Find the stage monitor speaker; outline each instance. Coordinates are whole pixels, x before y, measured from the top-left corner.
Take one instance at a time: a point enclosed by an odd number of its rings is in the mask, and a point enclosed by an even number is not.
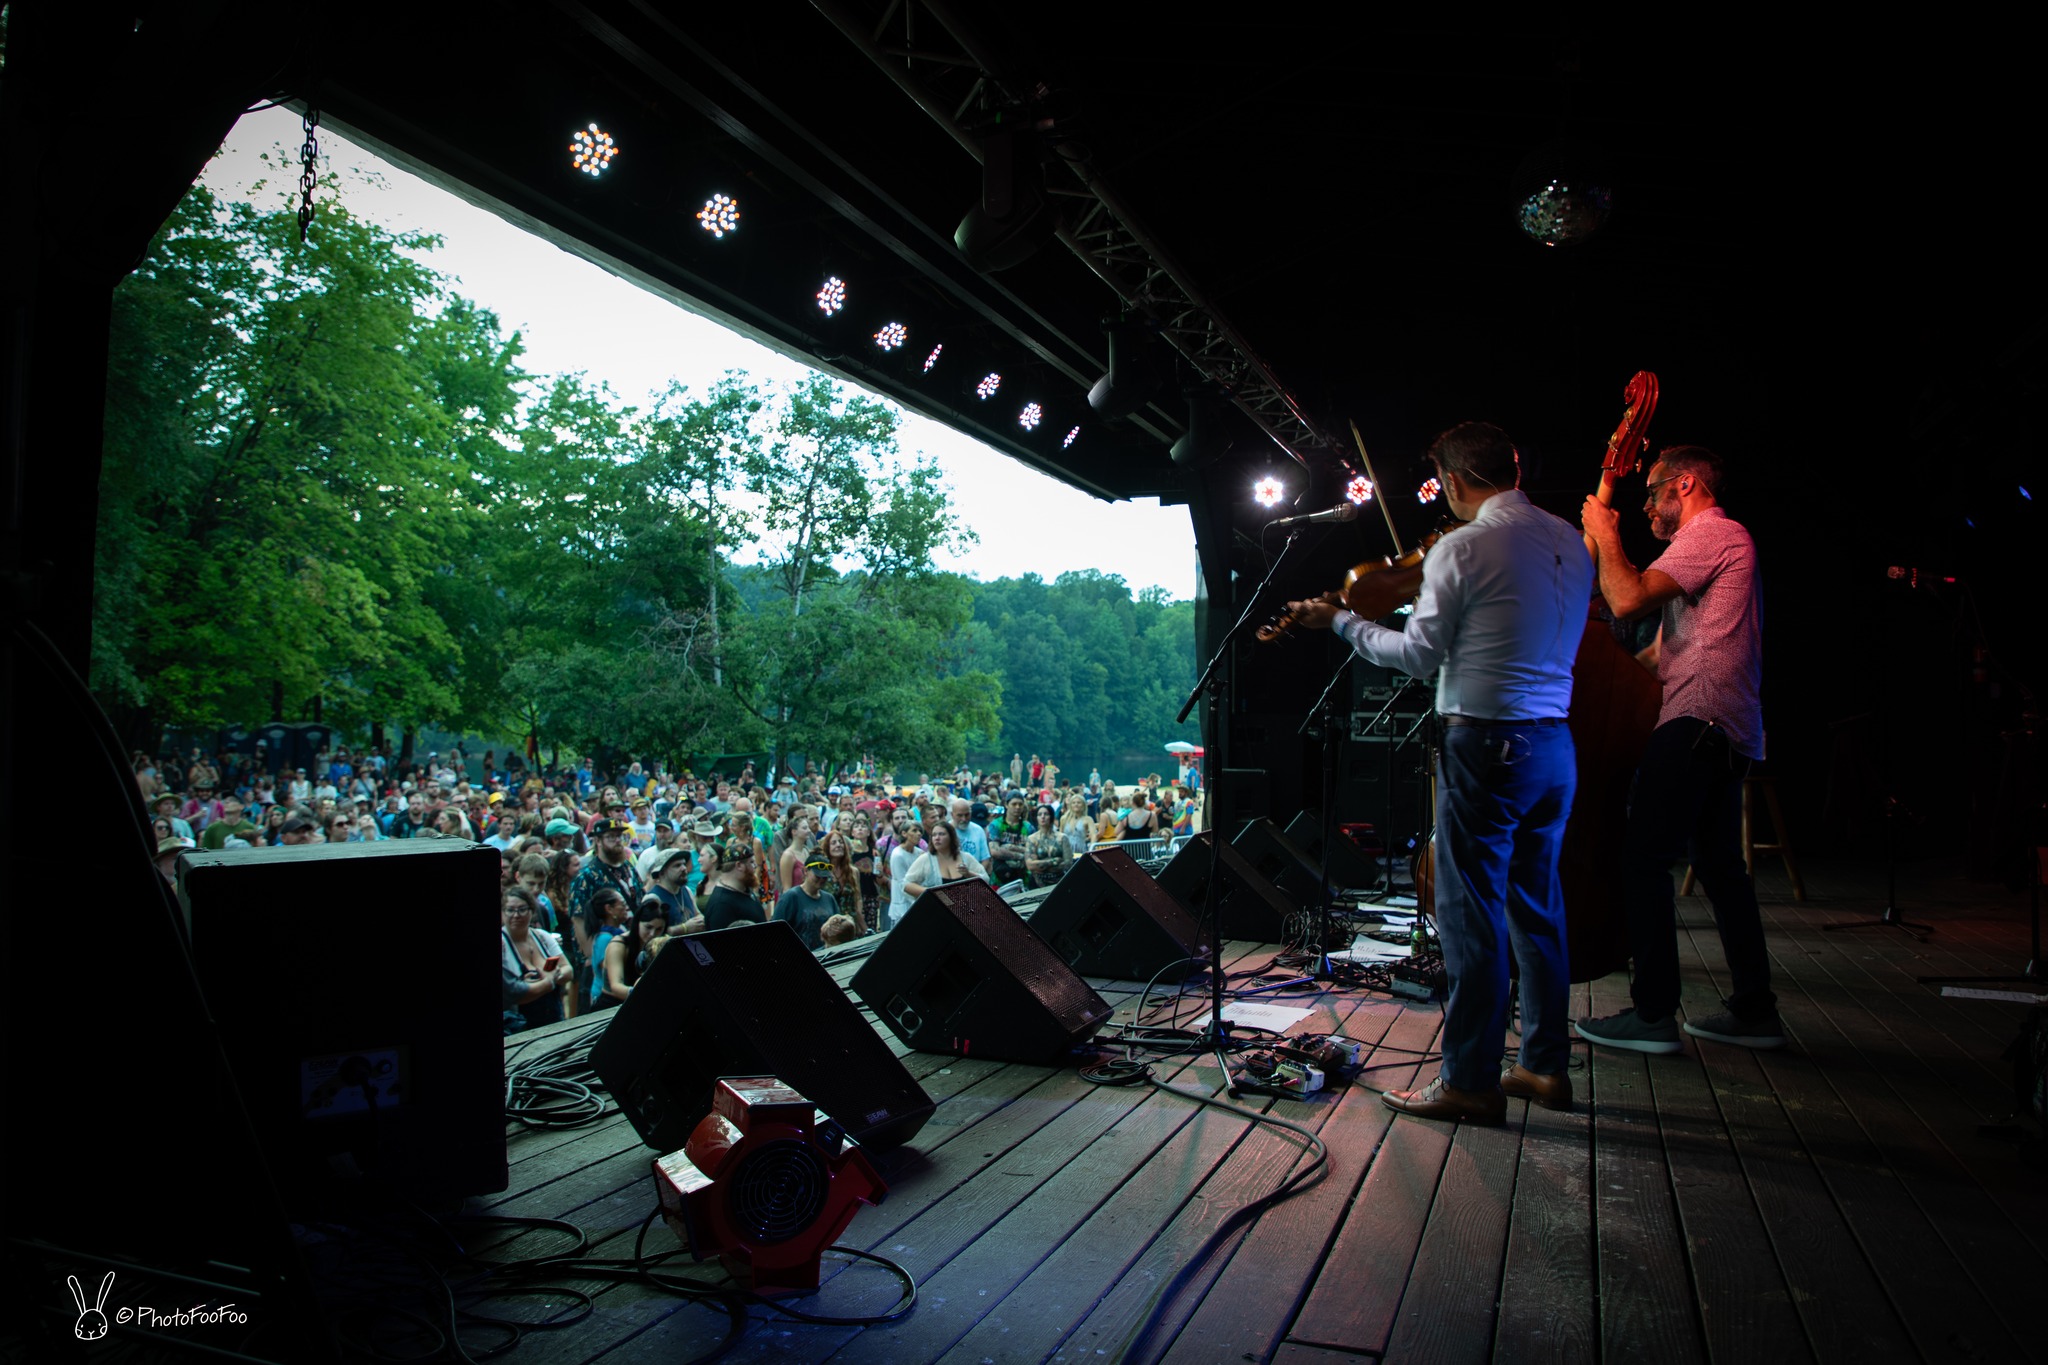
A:
[[[1109,1005],[1063,961],[987,883],[972,879],[938,885],[920,896],[853,977],[852,988],[899,1038],[917,1051],[1052,1065],[1090,1037],[1112,1013]]]
[[[1288,940],[1287,921],[1299,907],[1255,870],[1228,842],[1222,844],[1216,863],[1220,881],[1215,908],[1221,934],[1228,938],[1264,943],[1281,943]],[[1186,841],[1160,875],[1157,882],[1200,922],[1204,909],[1210,871],[1212,832],[1206,831]]]
[[[258,1136],[285,1191],[305,1192],[357,1169],[434,1196],[490,1193],[506,1189],[499,857],[495,849],[465,841],[420,839],[185,853],[177,886],[199,981]]]
[[[1321,898],[1322,868],[1270,818],[1246,820],[1230,843],[1256,872],[1298,904],[1313,904]]]
[[[1121,848],[1090,852],[1075,862],[1040,904],[1029,920],[1030,928],[1080,975],[1138,981],[1180,980],[1204,968],[1209,953],[1193,917]]]
[[[711,1111],[719,1077],[773,1075],[821,1108],[860,1143],[878,1146],[899,1145],[915,1135],[934,1111],[933,1101],[789,924],[772,920],[673,939],[656,955],[591,1050],[591,1064],[647,1145],[665,1152],[683,1149],[697,1123]]]
[[[1359,889],[1379,886],[1382,880],[1377,861],[1339,827],[1333,828],[1329,848],[1325,854],[1321,815],[1305,810],[1288,823],[1283,834],[1297,847],[1313,866],[1320,867],[1326,860],[1333,888]]]

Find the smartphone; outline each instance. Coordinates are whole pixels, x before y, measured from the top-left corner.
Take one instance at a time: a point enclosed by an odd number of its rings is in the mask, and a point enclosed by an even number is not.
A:
[[[563,960],[560,955],[552,955],[545,959],[542,968],[543,972],[550,974],[557,970]]]

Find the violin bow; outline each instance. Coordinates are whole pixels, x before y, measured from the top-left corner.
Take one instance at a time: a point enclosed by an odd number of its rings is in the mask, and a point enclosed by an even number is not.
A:
[[[1354,420],[1349,425],[1368,477],[1373,487],[1375,498],[1382,510],[1394,549],[1394,557],[1398,559],[1406,554],[1391,514],[1391,508],[1385,496],[1385,489],[1378,479],[1371,460]]]

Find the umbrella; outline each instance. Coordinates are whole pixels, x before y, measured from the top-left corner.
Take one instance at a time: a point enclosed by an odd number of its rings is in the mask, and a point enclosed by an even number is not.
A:
[[[1203,748],[1185,741],[1173,741],[1165,744],[1165,751],[1174,754],[1201,755],[1205,752]]]

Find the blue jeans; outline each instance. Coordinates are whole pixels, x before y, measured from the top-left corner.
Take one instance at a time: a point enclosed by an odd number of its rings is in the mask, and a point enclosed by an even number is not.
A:
[[[1776,1007],[1758,904],[1740,843],[1740,792],[1752,762],[1733,751],[1722,731],[1697,718],[1681,717],[1655,730],[1637,771],[1630,802],[1623,874],[1634,973],[1631,992],[1637,1013],[1649,1021],[1670,1018],[1681,1001],[1672,866],[1690,853],[1693,869],[1710,902],[1728,964],[1731,992],[1724,1003],[1742,1019],[1770,1018]]]
[[[1576,786],[1575,752],[1568,728],[1484,724],[1450,727],[1440,753],[1437,803],[1435,908],[1450,985],[1445,1011],[1442,1074],[1447,1085],[1464,1090],[1490,1090],[1497,1086],[1508,1012],[1509,952],[1519,970],[1522,1023],[1521,1065],[1534,1072],[1557,1075],[1567,1069],[1569,976],[1559,856]]]

